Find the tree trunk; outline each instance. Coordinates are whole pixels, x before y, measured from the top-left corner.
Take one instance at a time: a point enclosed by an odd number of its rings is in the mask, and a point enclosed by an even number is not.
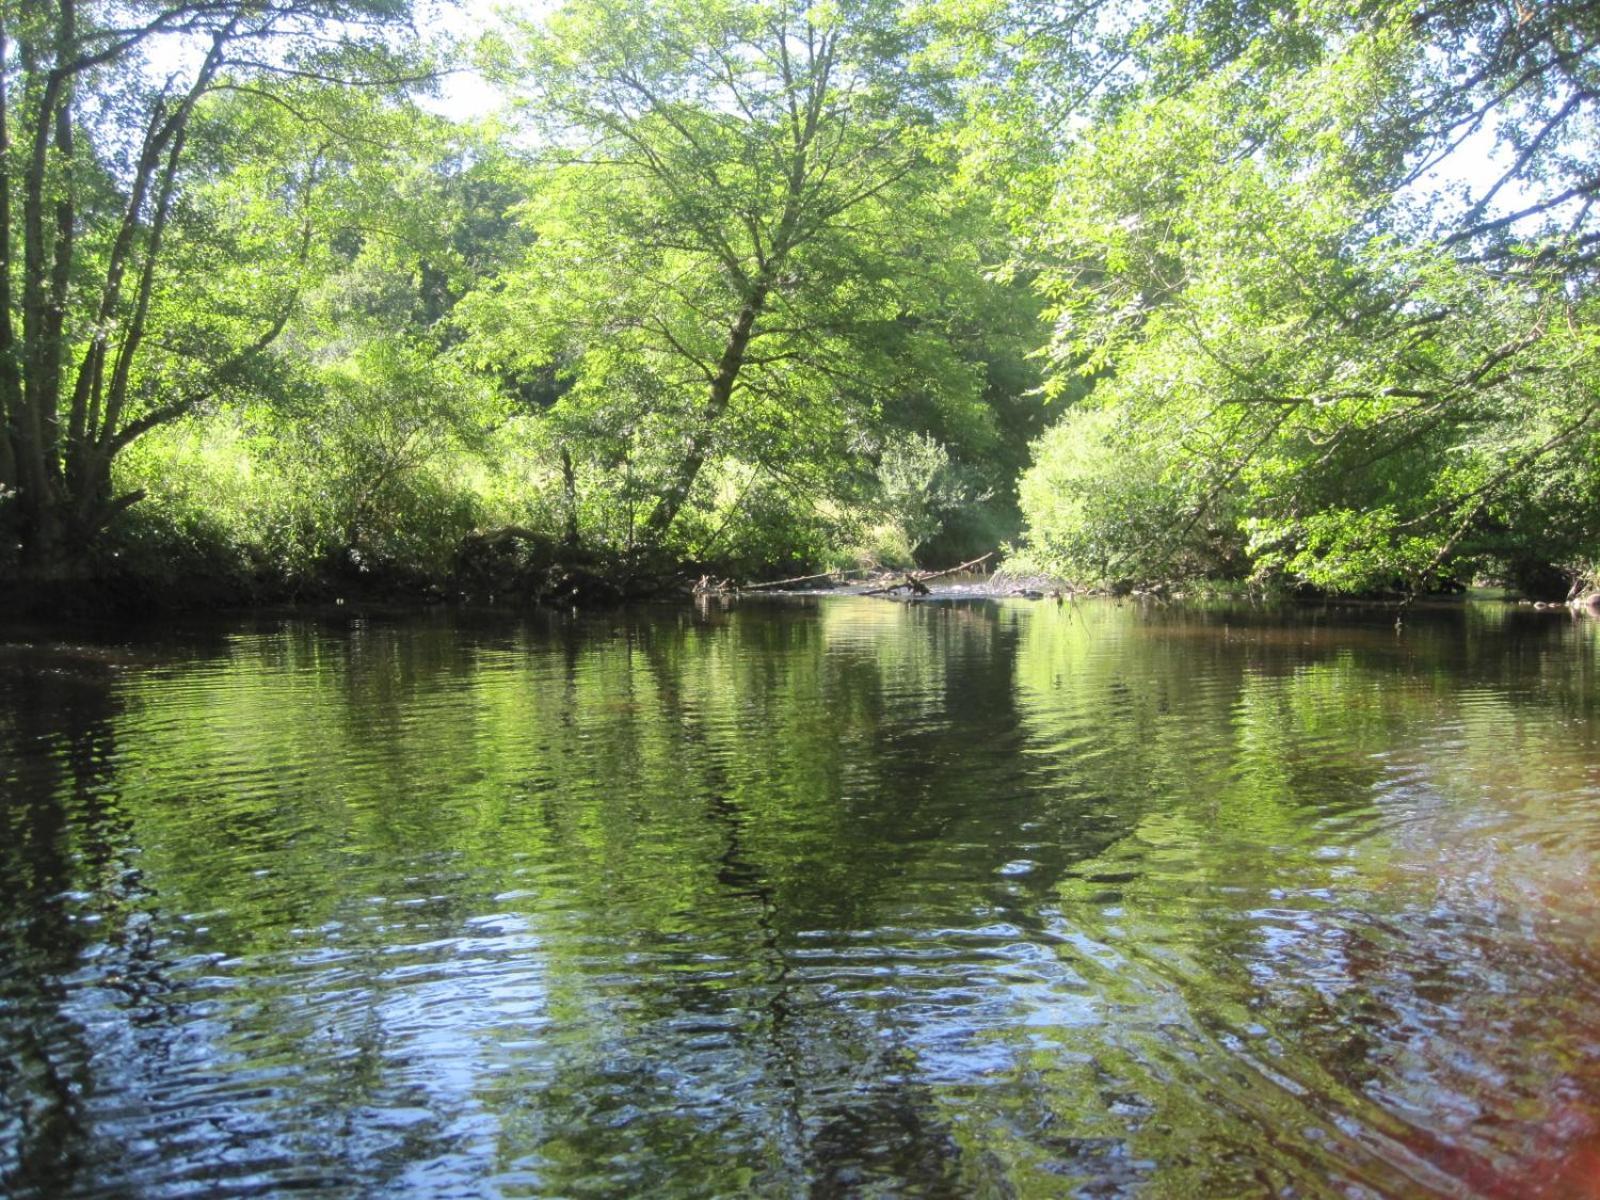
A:
[[[8,34],[4,19],[4,12],[0,10],[0,501],[17,486],[17,467],[14,443],[16,432],[14,425],[19,410],[21,380],[11,314],[12,304],[12,277],[11,244],[12,238],[9,110],[5,82],[8,66],[4,45]]]
[[[708,398],[699,428],[691,440],[689,451],[672,482],[666,489],[646,524],[646,537],[650,543],[659,543],[670,528],[688,497],[711,451],[715,428],[729,406],[757,320],[764,308],[771,285],[766,278],[755,283],[729,332],[716,372],[711,381]]]
[[[76,92],[82,79],[114,66],[145,38],[174,28],[164,20],[98,42],[99,26],[86,37],[78,25],[77,0],[56,0],[50,5],[23,5],[41,18],[19,33],[0,12],[0,502],[30,571],[46,574],[70,567],[114,517],[142,498],[142,491],[119,496],[112,491],[112,462],[139,434],[188,413],[204,391],[149,409],[130,420],[124,415],[152,297],[164,227],[175,199],[189,118],[221,67],[224,48],[251,11],[250,6],[216,5],[231,16],[211,34],[212,45],[189,86],[171,97],[161,90],[151,100],[145,132],[125,183],[121,217],[100,256],[87,258],[78,243],[83,221],[74,184],[80,161],[76,127]],[[86,317],[81,361],[68,355],[81,331],[69,328],[69,310]],[[236,359],[262,349],[279,334],[286,313]],[[129,278],[135,285],[131,300],[123,292]]]
[[[575,468],[569,451],[563,446],[560,455],[565,506],[563,544],[569,548],[578,548],[580,544],[580,536],[578,516],[578,501]]]

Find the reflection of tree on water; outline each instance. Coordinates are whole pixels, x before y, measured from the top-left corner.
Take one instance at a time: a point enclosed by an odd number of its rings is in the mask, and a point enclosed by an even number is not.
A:
[[[85,1105],[93,1091],[95,1071],[84,1006],[74,994],[90,987],[107,993],[135,1027],[161,1020],[155,1005],[166,985],[159,970],[150,911],[152,897],[138,865],[133,831],[115,787],[114,724],[120,709],[106,665],[91,651],[76,657],[26,656],[0,665],[0,759],[12,764],[3,783],[13,796],[4,806],[0,858],[0,991],[7,1018],[0,1026],[0,1078],[5,1112],[15,1117],[0,1125],[0,1180],[12,1194],[63,1189],[93,1155],[92,1132]],[[153,1039],[138,1035],[142,1049]]]
[[[935,1087],[920,1077],[916,1010],[933,1000],[957,1025],[963,1000],[917,972],[916,944],[903,987],[895,933],[876,938],[866,987],[850,962],[815,963],[815,938],[867,933],[902,916],[911,890],[924,902],[930,882],[947,893],[935,905],[959,924],[990,903],[1032,925],[1012,889],[992,886],[1015,848],[998,832],[1014,817],[1008,764],[1015,749],[1011,640],[987,609],[934,613],[913,638],[819,640],[815,621],[749,624],[742,650],[702,679],[674,639],[648,631],[630,645],[651,671],[639,708],[674,728],[678,785],[703,794],[707,820],[721,832],[708,860],[719,891],[738,900],[751,927],[702,915],[693,944],[726,965],[723,971],[655,971],[627,988],[627,1042],[653,1052],[637,1059],[614,1041],[568,1063],[551,1096],[591,1096],[613,1085],[656,1098],[650,1113],[675,1108],[648,1083],[662,1063],[675,1063],[685,1014],[723,1020],[695,1028],[721,1030],[738,1014],[756,1014],[755,1025],[739,1024],[716,1069],[730,1088],[706,1118],[726,1122],[730,1105],[766,1133],[757,1139],[770,1182],[810,1180],[818,1195],[847,1191],[874,1178],[914,1182],[923,1195],[958,1192],[984,1159],[965,1164]],[[593,1124],[555,1122],[583,1148],[577,1161],[628,1157],[621,1149],[643,1137],[668,1158],[709,1131],[641,1117],[610,1138]],[[802,740],[800,759],[844,755],[843,768],[817,777],[796,769],[783,740]],[[965,828],[973,836],[959,864],[937,862],[944,838]],[[641,790],[635,771],[619,768],[618,788]],[[589,1075],[597,1061],[606,1064],[611,1085]],[[648,935],[640,936],[657,953],[672,953]],[[721,710],[706,701],[717,694],[731,698]],[[692,1046],[683,1046],[681,1062],[697,1062]],[[1052,847],[1035,846],[1041,860],[1054,857]]]
[[[168,913],[205,913],[210,934],[139,952],[230,955],[225,973],[178,960],[182,1005],[165,1007],[187,1058],[148,1071],[169,1096],[196,1096],[172,1169],[398,1188],[423,1166],[456,1183],[504,1170],[508,1185],[566,1194],[666,1191],[846,1194],[886,1184],[930,1195],[1094,1180],[1107,1189],[1218,1183],[1230,1155],[1291,1180],[1306,1145],[1244,1152],[1240,1139],[1300,1128],[1316,1105],[1274,1087],[1249,1064],[1353,1089],[1385,1080],[1394,1032],[1450,967],[1451,941],[1426,936],[1406,972],[1384,927],[1325,919],[1324,889],[1346,859],[1319,859],[1323,845],[1404,847],[1373,819],[1386,753],[1452,711],[1455,663],[1447,647],[1294,628],[1224,630],[1156,615],[1135,630],[1124,611],[980,606],[912,609],[845,601],[820,613],[743,607],[702,620],[676,612],[519,631],[373,630],[350,642],[291,630],[243,644],[223,671],[124,685],[131,709],[60,718],[70,699],[6,695],[0,707],[59,711],[5,735],[25,747],[54,726],[92,730],[18,784],[61,802],[27,810],[50,880],[29,883],[31,856],[0,849],[6,896],[48,929],[61,877],[123,879],[114,867],[74,861],[79,813],[102,845],[128,847],[133,814]],[[67,1024],[35,1031],[55,1064],[84,1066],[83,991],[57,986],[41,1003]],[[141,1086],[130,1034],[94,1065],[106,1091]],[[1324,1077],[1287,1071],[1258,1038],[1313,1047]],[[58,982],[97,936],[73,922],[54,974]],[[94,980],[134,978],[121,961],[94,959]],[[39,957],[22,936],[16,925],[0,953]],[[125,800],[110,791],[111,719]],[[123,1116],[122,1131],[142,1136],[159,1113]],[[1480,718],[1514,728],[1518,711],[1501,707]],[[1503,670],[1491,647],[1471,671]]]
[[[1153,711],[1167,694],[1175,720],[1091,763],[1138,820],[1128,839],[1068,873],[1060,889],[1062,930],[1095,948],[1098,993],[1130,995],[1120,1036],[1093,1027],[1076,1040],[1160,1113],[1132,1142],[1169,1186],[1205,1193],[1245,1186],[1229,1161],[1291,1180],[1312,1160],[1321,1172],[1382,1191],[1488,1185],[1491,1195],[1519,1186],[1484,1161],[1537,1141],[1544,1085],[1558,1074],[1516,1060],[1527,1048],[1593,1039],[1577,1011],[1558,1018],[1526,1004],[1530,988],[1557,965],[1545,948],[1479,926],[1497,910],[1443,900],[1443,886],[1463,865],[1425,831],[1455,825],[1454,805],[1492,812],[1515,794],[1503,778],[1490,805],[1481,798],[1509,763],[1539,762],[1504,748],[1524,723],[1548,728],[1548,716],[1510,703],[1519,656],[1549,653],[1549,628],[1521,648],[1515,629],[1476,628],[1469,613],[1417,619],[1403,640],[1379,625],[1321,627],[1302,618],[1148,613],[1137,651],[1097,657],[1093,644],[1041,620],[1033,626],[1022,679],[1033,725],[1063,742],[1098,719],[1089,696],[1115,691],[1107,671],[1137,670],[1136,703]],[[1160,779],[1152,805],[1137,804],[1142,779]],[[1104,1112],[1068,1109],[1073,1123],[1091,1128]],[[1554,990],[1568,998],[1587,990],[1573,975]],[[1198,1159],[1188,1152],[1201,1130],[1210,1150]],[[1318,1129],[1311,1140],[1282,1137],[1283,1129]],[[1106,737],[1137,722],[1105,722]],[[1495,1111],[1492,1123],[1463,1116]],[[1548,787],[1548,761],[1536,773]]]
[[[812,1195],[844,1194],[874,1176],[896,1181],[926,1195],[945,1190],[956,1180],[957,1145],[940,1119],[931,1091],[915,1082],[915,1063],[892,1014],[881,1023],[863,1023],[854,1014],[822,1001],[791,961],[792,930],[814,927],[804,914],[787,910],[770,875],[746,845],[751,817],[715,753],[705,754],[702,781],[709,790],[707,817],[723,831],[724,847],[717,857],[716,880],[730,895],[752,903],[763,975],[736,1001],[741,1007],[758,998],[763,1016],[758,1033],[765,1045],[759,1085],[761,1098],[778,1112],[769,1121],[776,1144],[772,1151],[790,1186],[807,1181]],[[646,639],[645,650],[669,719],[684,728],[686,740],[704,750],[705,733],[681,708],[676,682],[654,639]],[[858,914],[871,907],[864,896],[835,896],[829,898],[844,911]],[[867,871],[847,874],[857,889],[882,887],[882,875]],[[679,1002],[691,1011],[698,998],[682,995]]]

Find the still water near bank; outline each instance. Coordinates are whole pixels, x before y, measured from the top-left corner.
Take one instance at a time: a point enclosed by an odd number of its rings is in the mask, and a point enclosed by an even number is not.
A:
[[[14,641],[0,651],[0,1188],[16,1196],[340,1195],[1591,1196],[1600,1166],[1600,625],[1490,605],[1415,616],[1400,634],[1383,614],[1007,604],[925,605],[834,599],[564,620],[263,621],[108,640]]]

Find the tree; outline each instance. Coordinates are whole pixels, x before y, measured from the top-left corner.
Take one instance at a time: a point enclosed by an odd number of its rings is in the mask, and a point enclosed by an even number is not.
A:
[[[290,316],[316,235],[312,201],[329,174],[333,132],[314,102],[327,89],[396,86],[417,72],[392,49],[392,31],[408,15],[402,0],[304,0],[278,5],[249,0],[155,5],[43,0],[8,9],[0,25],[0,206],[0,491],[23,558],[39,569],[54,569],[86,547],[140,493],[114,494],[111,468],[116,457],[144,432],[188,414],[257,368]],[[246,150],[234,163],[219,142],[261,130],[206,123],[207,106],[231,93],[306,119],[296,133],[310,144],[300,155],[283,155],[263,194],[234,194],[233,205],[202,212],[204,184],[260,162]],[[185,287],[206,298],[222,280],[204,269],[208,260],[259,306],[246,314],[171,303]],[[180,257],[190,273],[177,288],[169,274]]]
[[[899,406],[928,407],[981,423],[980,370],[955,349],[950,299],[983,282],[975,242],[961,235],[970,215],[950,199],[933,137],[954,110],[948,79],[922,63],[925,34],[887,0],[857,0],[808,10],[791,3],[584,0],[561,9],[543,28],[516,28],[493,54],[497,71],[531,117],[540,136],[534,192],[525,211],[538,238],[521,268],[465,304],[483,358],[527,372],[556,364],[574,383],[550,413],[572,448],[588,447],[609,476],[645,481],[649,493],[636,534],[646,546],[680,534],[680,518],[713,463],[737,463],[812,497],[827,490],[832,475],[874,449],[876,423]]]
[[[1159,450],[1167,489],[1183,497],[1145,557],[1159,563],[1198,528],[1224,520],[1247,540],[1258,571],[1326,587],[1427,586],[1535,553],[1573,561],[1600,546],[1600,519],[1574,511],[1588,502],[1600,438],[1595,281],[1600,190],[1600,20],[1590,4],[1509,5],[1464,0],[1450,4],[1187,5],[1138,40],[1139,78],[1063,149],[1049,209],[1031,232],[1029,250],[1052,308],[1054,380],[1092,380],[1091,404],[1110,407],[1127,435]],[[1544,535],[1552,526],[1568,530],[1561,544]]]

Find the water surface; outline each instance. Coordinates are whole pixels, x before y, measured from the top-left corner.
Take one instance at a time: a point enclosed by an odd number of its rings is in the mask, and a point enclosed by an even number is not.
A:
[[[1600,624],[1491,605],[1394,618],[1353,609],[1283,613],[1024,602],[914,605],[836,598],[576,618],[264,619],[135,635],[0,638],[0,1186],[11,1196],[579,1196],[1592,1197],[1600,1194]]]

